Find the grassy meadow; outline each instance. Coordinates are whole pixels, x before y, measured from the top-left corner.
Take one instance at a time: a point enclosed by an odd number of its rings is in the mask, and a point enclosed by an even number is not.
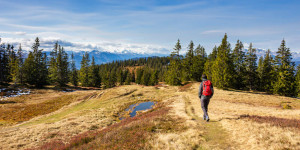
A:
[[[116,87],[104,90],[80,90],[72,92],[60,92],[53,90],[34,90],[32,94],[8,99],[0,104],[0,149],[300,149],[300,99],[271,95],[263,93],[228,90],[227,91],[216,89],[209,107],[210,122],[203,121],[201,107],[197,92],[200,83],[190,83],[179,87],[162,85],[152,86],[130,85]],[[152,110],[144,112],[139,112],[137,116],[120,120],[120,115],[124,114],[124,110],[133,104],[139,103],[151,100],[156,103]]]

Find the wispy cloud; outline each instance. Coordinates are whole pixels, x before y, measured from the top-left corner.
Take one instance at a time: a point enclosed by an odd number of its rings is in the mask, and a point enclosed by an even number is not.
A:
[[[121,53],[125,51],[134,53],[143,54],[169,54],[170,50],[165,47],[159,46],[160,45],[139,44],[117,43],[105,41],[106,42],[73,42],[60,39],[50,38],[40,38],[40,43],[41,47],[40,48],[45,50],[46,51],[51,51],[53,48],[55,43],[57,42],[62,46],[68,51],[90,51],[94,50],[110,52],[117,53]],[[2,38],[2,43],[8,43],[15,45],[15,47],[19,45],[20,44],[22,44],[23,49],[28,51],[31,50],[31,46],[33,45],[35,39],[13,38]]]

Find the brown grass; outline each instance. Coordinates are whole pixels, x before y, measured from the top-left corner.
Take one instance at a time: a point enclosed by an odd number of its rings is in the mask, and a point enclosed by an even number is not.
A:
[[[251,120],[255,121],[259,123],[268,123],[274,126],[282,127],[283,128],[288,127],[300,129],[300,120],[295,119],[291,119],[279,118],[271,116],[263,116],[251,115],[253,116],[247,115],[241,115],[240,118],[247,118]]]
[[[130,118],[125,119],[118,123],[112,125],[104,129],[96,131],[89,131],[78,135],[73,137],[71,141],[67,144],[54,140],[41,146],[35,149],[56,149],[60,150],[69,149],[150,149],[151,145],[147,145],[147,138],[153,134],[157,132],[179,132],[185,129],[181,126],[177,126],[173,124],[180,124],[180,119],[175,120],[166,115],[170,109],[160,104],[159,106],[149,112],[140,115],[136,117]]]
[[[215,89],[215,93],[214,98],[215,99],[221,100],[234,103],[242,103],[255,106],[264,106],[278,108],[285,109],[287,108],[292,109],[300,109],[300,99],[275,95],[272,95],[260,92],[239,91],[235,90],[231,91]],[[288,104],[290,106],[285,106]]]
[[[183,92],[186,91],[187,91],[192,87],[193,83],[188,83],[184,85],[179,87],[179,91]]]
[[[293,120],[299,118],[300,110],[298,99],[290,98],[286,97],[239,91],[227,91],[215,89],[215,94],[210,103],[208,112],[212,122],[203,122],[202,117],[203,113],[201,109],[200,101],[197,94],[200,82],[181,87],[167,86],[152,87],[133,85],[116,87],[95,93],[88,91],[83,91],[78,93],[79,97],[85,98],[90,100],[78,101],[66,106],[59,110],[46,115],[34,118],[29,121],[22,124],[0,129],[0,149],[23,149],[27,148],[48,149],[53,149],[57,148],[62,149],[300,149],[300,130],[296,127],[299,122]],[[142,102],[145,101],[155,101],[159,104],[164,102],[164,106],[158,106],[151,111],[139,114],[135,117],[122,120],[118,120],[119,114],[125,110],[129,105]],[[49,100],[53,100],[57,98],[51,91],[43,91],[44,93],[40,95],[32,95],[25,101],[13,99],[17,103],[11,103],[1,104],[0,106],[19,105],[23,104],[30,105],[45,103]],[[77,92],[58,94],[58,97],[66,95],[72,95]],[[292,109],[285,109],[281,108],[287,103]],[[238,117],[244,114],[250,114],[242,119]],[[41,96],[45,94],[47,98]]]
[[[83,95],[76,92],[66,94],[62,92],[58,92],[50,90],[51,91],[43,90],[36,90],[35,93],[37,94],[30,95],[26,95],[19,97],[13,98],[8,101],[2,101],[0,104],[0,120],[12,124],[21,122],[29,120],[34,117],[41,115],[47,114],[55,111],[63,107],[64,106],[76,101],[86,99],[86,98],[91,95]]]

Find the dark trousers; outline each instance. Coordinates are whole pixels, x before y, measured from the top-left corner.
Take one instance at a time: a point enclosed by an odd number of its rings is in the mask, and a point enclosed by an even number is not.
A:
[[[200,100],[201,102],[201,107],[203,111],[204,115],[204,117],[208,117],[208,112],[207,114],[208,110],[208,105],[210,101],[210,97],[209,97],[202,95]]]

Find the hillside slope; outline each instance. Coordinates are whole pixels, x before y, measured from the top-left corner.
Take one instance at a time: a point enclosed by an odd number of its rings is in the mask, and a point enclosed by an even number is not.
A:
[[[202,112],[199,100],[197,94],[199,83],[192,83],[182,87],[162,86],[151,87],[135,85],[117,87],[105,90],[83,91],[77,91],[72,94],[88,95],[83,99],[80,99],[53,112],[45,115],[41,115],[23,123],[0,128],[0,149],[51,149],[55,148],[60,149],[172,149],[225,149],[229,148],[234,149],[300,149],[300,121],[295,119],[300,119],[300,101],[297,99],[258,93],[251,93],[239,91],[226,91],[216,89],[215,94],[209,106],[209,114],[211,118],[211,122],[206,122],[202,120]],[[143,113],[139,113],[136,117],[119,120],[120,116],[129,105],[145,101],[153,101],[157,103],[152,110]],[[293,109],[282,109],[291,107]]]

